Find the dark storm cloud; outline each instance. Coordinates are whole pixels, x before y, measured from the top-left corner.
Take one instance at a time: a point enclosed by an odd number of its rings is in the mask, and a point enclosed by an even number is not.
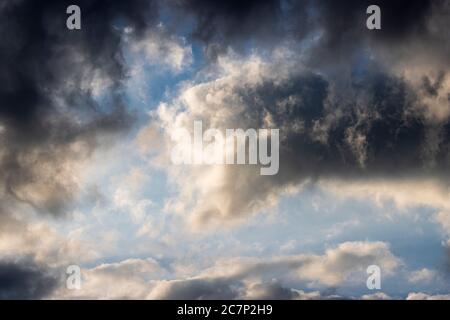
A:
[[[380,40],[390,40],[401,41],[413,35],[422,34],[427,33],[426,23],[432,12],[433,3],[437,5],[442,5],[442,1],[420,0],[407,1],[405,0],[389,1],[385,0],[378,1],[358,0],[352,0],[340,2],[329,0],[315,2],[319,12],[319,21],[323,29],[326,33],[324,38],[331,44],[337,44],[341,37],[351,34],[355,37],[369,36],[374,37]],[[366,20],[368,16],[366,9],[371,5],[377,5],[381,8],[382,29],[375,32],[368,32],[366,26]]]
[[[392,63],[406,59],[423,55],[427,58],[443,60],[444,65],[450,64],[448,42],[449,36],[448,31],[450,10],[448,1],[444,0],[433,1],[427,0],[406,1],[402,0],[394,1],[364,1],[353,0],[342,2],[328,1],[317,1],[317,24],[316,29],[322,32],[320,39],[309,53],[311,66],[320,67],[332,66],[337,63],[342,64],[354,63],[363,54],[368,51],[377,55],[388,63]],[[381,30],[371,31],[366,28],[366,20],[368,16],[366,12],[367,6],[377,4],[381,10]]]
[[[59,279],[49,272],[29,261],[16,262],[0,261],[0,300],[11,299],[43,299],[54,291],[59,283]]]
[[[194,20],[193,37],[204,42],[206,56],[214,60],[219,54],[226,54],[228,47],[240,51],[250,48],[260,50],[270,50],[288,45],[302,55],[304,64],[322,74],[328,74],[336,77],[328,80],[342,91],[352,84],[352,75],[369,57],[377,62],[385,74],[385,78],[390,79],[393,68],[400,65],[400,70],[423,65],[423,72],[430,72],[435,74],[423,73],[422,92],[437,98],[438,90],[450,90],[442,87],[442,82],[449,70],[450,62],[450,1],[446,0],[399,0],[395,1],[383,0],[377,1],[363,0],[337,1],[329,0],[313,1],[309,0],[287,1],[276,0],[260,1],[228,1],[174,0],[173,3],[184,12],[192,13]],[[373,31],[367,29],[366,24],[367,15],[366,8],[373,4],[379,5],[381,12],[382,29]],[[378,92],[378,99],[382,99],[382,92]],[[407,88],[416,92],[419,88]]]
[[[368,0],[351,0],[343,2],[328,0],[315,1],[309,0],[271,0],[259,1],[253,0],[241,1],[233,0],[229,1],[223,0],[213,2],[205,0],[173,0],[169,2],[174,8],[182,9],[184,13],[190,13],[194,15],[194,35],[199,39],[206,42],[216,41],[227,42],[234,40],[265,38],[275,39],[281,36],[294,36],[305,35],[306,31],[319,27],[326,32],[326,39],[332,43],[338,41],[340,37],[346,36],[351,32],[354,36],[369,35],[366,28],[366,20],[368,16],[366,12],[367,7],[374,4],[378,5],[382,11],[382,30],[372,34],[381,39],[398,40],[416,34],[427,33],[426,22],[432,12],[433,6],[440,7],[445,6],[445,0],[432,1],[428,0],[415,0],[411,1],[403,0],[394,1],[382,0],[373,2]]]
[[[218,81],[207,81],[190,89],[195,104],[186,98],[187,109],[193,119],[198,119],[197,106],[202,110],[211,109],[200,118],[207,123],[214,121],[219,128],[278,128],[280,135],[279,172],[273,176],[260,176],[258,170],[251,166],[226,166],[220,181],[221,187],[193,203],[192,215],[188,223],[197,230],[214,220],[237,220],[246,215],[266,209],[268,203],[291,187],[328,179],[370,182],[376,179],[435,179],[447,187],[450,152],[450,119],[448,115],[436,120],[431,117],[432,113],[450,110],[443,85],[447,75],[429,76],[429,85],[436,89],[436,95],[425,94],[421,80],[418,87],[401,75],[396,75],[372,60],[364,62],[350,74],[330,75],[323,72],[283,66],[277,60],[273,63],[261,63],[258,58],[250,57],[248,61],[237,60],[242,69],[230,68],[230,76],[224,76]],[[240,108],[218,120],[216,109],[231,108],[229,101],[238,103]],[[220,97],[220,102],[214,100],[211,104],[209,97]],[[216,199],[226,199],[226,206],[220,204],[224,201]],[[200,177],[203,172],[192,172]],[[249,72],[248,63],[254,68]]]
[[[325,77],[313,73],[294,76],[281,84],[268,80],[255,88],[238,90],[238,94],[247,106],[243,118],[253,119],[248,127],[262,127],[267,113],[271,116],[274,128],[280,128],[281,138],[280,161],[280,173],[272,179],[287,182],[297,178],[342,177],[392,177],[396,175],[400,177],[424,175],[447,176],[448,161],[450,156],[450,123],[448,119],[439,126],[429,126],[420,110],[419,93],[401,78],[378,71],[373,66],[362,75],[352,76],[350,85],[344,92],[336,92],[332,82]],[[431,142],[428,135],[432,132],[437,133],[438,140]],[[432,155],[426,151],[430,144],[435,144]],[[440,75],[436,82],[442,81]]]
[[[300,38],[306,34],[308,30],[309,17],[307,13],[308,5],[307,1],[289,1],[269,0],[263,1],[253,0],[241,1],[237,0],[225,1],[191,0],[171,0],[168,5],[181,15],[180,20],[186,17],[192,17],[193,30],[191,34],[194,40],[199,40],[205,44],[206,55],[213,60],[220,54],[224,53],[229,46],[239,50],[249,49],[249,45],[259,47],[274,47],[287,38],[295,34],[295,38]]]
[[[422,81],[422,88],[427,95],[434,97],[438,96],[439,90],[442,88],[443,82],[445,78],[445,74],[442,70],[438,75],[436,79],[434,81],[427,76],[423,76]]]
[[[174,0],[170,2],[174,7],[184,12],[193,14],[195,19],[194,23],[195,27],[193,34],[196,38],[200,39],[206,42],[215,41],[225,44],[233,40],[237,40],[243,37],[263,37],[271,34],[280,32],[279,16],[281,15],[281,11],[280,2],[276,0],[260,1],[255,0],[243,1],[234,0],[228,1],[186,0]],[[260,22],[265,21],[265,23]]]
[[[286,134],[281,156],[280,174],[273,179],[293,179],[292,171],[302,176],[317,177],[321,175],[352,176],[370,176],[385,175],[393,170],[400,175],[441,174],[446,171],[450,147],[449,132],[450,124],[448,120],[434,126],[426,121],[426,105],[419,100],[424,96],[432,97],[446,109],[448,102],[438,98],[446,94],[444,85],[450,61],[450,39],[446,37],[450,19],[449,2],[424,0],[372,1],[359,0],[341,1],[324,0],[320,1],[219,1],[214,3],[206,1],[175,1],[176,5],[195,14],[197,24],[194,35],[208,44],[218,43],[233,46],[255,39],[271,39],[267,46],[274,48],[283,40],[294,39],[299,43],[319,31],[321,37],[304,52],[307,66],[316,71],[291,78],[280,85],[269,80],[254,89],[244,86],[236,92],[246,102],[245,119],[259,119],[259,123],[251,123],[250,127],[261,127],[267,110],[274,119],[274,127],[283,129]],[[390,69],[395,59],[404,60],[407,66],[417,67],[408,60],[419,57],[427,72],[436,68],[432,63],[442,59],[435,74],[423,74],[420,86],[416,87],[401,76],[393,73]],[[371,31],[366,28],[366,8],[376,3],[382,11],[382,30]],[[394,59],[381,61],[384,53],[392,54],[401,51]],[[329,68],[349,71],[342,73],[329,73]],[[375,61],[370,61],[364,55],[375,54]],[[305,23],[293,24],[296,17]],[[412,49],[420,47],[420,52]],[[292,128],[301,128],[295,132]]]
[[[70,179],[73,164],[89,155],[98,142],[99,137],[111,136],[129,127],[133,120],[133,116],[128,109],[120,95],[120,85],[126,74],[121,49],[120,27],[132,26],[138,36],[145,28],[153,26],[158,11],[155,2],[135,0],[129,1],[11,1],[3,2],[0,8],[0,120],[0,182],[0,193],[28,203],[40,211],[58,213],[73,199],[75,185]],[[82,31],[69,31],[66,27],[66,8],[73,3],[82,7]],[[108,95],[95,99],[102,86],[108,86]]]

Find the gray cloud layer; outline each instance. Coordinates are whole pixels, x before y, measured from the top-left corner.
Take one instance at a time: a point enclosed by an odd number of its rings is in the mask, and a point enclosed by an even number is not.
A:
[[[0,7],[0,35],[2,40],[0,44],[0,105],[0,167],[1,193],[31,205],[39,211],[56,214],[62,211],[67,203],[73,199],[76,191],[76,184],[71,178],[75,165],[89,155],[101,137],[110,136],[129,127],[133,119],[120,94],[121,82],[125,76],[124,60],[121,53],[121,33],[118,27],[121,19],[139,32],[153,23],[157,9],[151,1],[111,1],[107,3],[100,1],[76,1],[82,8],[83,27],[81,31],[71,32],[65,28],[66,17],[65,10],[71,1],[8,1]]]
[[[21,261],[4,261],[0,262],[0,299],[41,299],[46,297],[53,292],[59,283],[59,278],[50,273],[46,270],[36,265],[32,261],[26,260]]]

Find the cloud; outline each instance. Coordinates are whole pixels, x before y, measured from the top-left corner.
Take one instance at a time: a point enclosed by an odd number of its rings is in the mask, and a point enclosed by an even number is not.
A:
[[[206,43],[206,50],[207,56],[214,58],[216,54],[226,49],[227,45],[237,45],[242,46],[246,41],[253,40],[259,43],[269,43],[269,41],[276,41],[277,37],[282,37],[284,32],[281,22],[282,14],[281,1],[272,0],[264,1],[257,1],[253,0],[244,2],[232,0],[230,1],[218,1],[213,3],[203,0],[194,0],[182,1],[175,0],[167,2],[181,21],[186,21],[187,17],[192,18],[194,26],[191,34],[194,38]]]
[[[35,264],[31,261],[0,261],[0,299],[41,299],[49,296],[57,286],[59,282],[59,278],[47,270]]]
[[[152,259],[128,259],[117,263],[105,263],[90,269],[82,269],[82,285],[81,290],[69,290],[62,288],[55,292],[54,296],[58,298],[69,299],[144,299],[151,287],[151,280],[167,276],[168,272],[156,261]]]
[[[388,295],[385,293],[381,292],[377,292],[373,294],[368,294],[361,296],[361,299],[364,300],[392,300],[392,298]]]
[[[149,31],[143,36],[139,36],[136,40],[133,36],[133,30],[126,30],[127,38],[124,40],[130,43],[128,43],[130,51],[135,54],[141,54],[145,63],[157,66],[160,68],[165,66],[170,70],[174,72],[179,72],[191,65],[193,61],[192,52],[192,48],[186,44],[186,41],[182,38],[178,38],[172,35],[160,26]]]
[[[26,219],[22,219],[14,218],[9,215],[4,215],[1,220],[0,237],[0,263],[4,261],[8,261],[22,257],[27,257],[24,263],[31,259],[34,263],[51,268],[66,267],[74,262],[81,263],[94,260],[99,258],[99,243],[94,244],[82,238],[82,230],[76,229],[66,234],[62,233],[49,223],[36,221],[32,224]]]
[[[423,268],[423,269],[412,272],[411,273],[408,280],[413,283],[428,282],[429,282],[433,280],[437,277],[437,275],[436,271],[425,268]]]
[[[286,287],[287,283],[309,283],[310,286],[334,288],[346,282],[365,284],[367,266],[377,264],[382,268],[383,274],[389,276],[401,264],[400,260],[391,254],[387,245],[381,242],[347,242],[326,251],[324,255],[304,255],[277,257],[270,259],[248,258],[237,258],[220,261],[212,267],[204,270],[198,276],[185,280],[176,280],[160,282],[151,292],[150,297],[160,299],[198,299],[214,297],[228,299],[233,295],[237,298],[276,298],[281,299],[289,297],[297,299],[318,298],[317,293],[304,294],[305,292]],[[272,281],[280,276],[279,281]]]
[[[127,73],[122,52],[121,33],[117,25],[118,17],[123,18],[125,23],[139,32],[151,27],[158,9],[153,2],[131,1],[125,5],[116,1],[106,4],[100,1],[78,1],[83,13],[82,29],[73,33],[65,27],[66,11],[69,1],[48,1],[41,3],[26,1],[10,1],[1,7],[0,79],[2,83],[0,90],[0,125],[2,129],[0,137],[0,195],[3,199],[7,197],[29,205],[39,212],[60,215],[76,197],[79,188],[80,176],[84,162],[98,145],[106,145],[111,138],[129,128],[134,118],[122,97],[119,89]]]
[[[450,294],[436,294],[436,295],[419,292],[411,292],[413,293],[409,293],[406,299],[409,300],[449,300],[450,298]]]
[[[338,197],[360,199],[373,201],[378,207],[383,208],[393,203],[400,214],[405,214],[410,210],[414,208],[425,208],[432,209],[430,220],[438,224],[441,228],[445,235],[450,236],[450,212],[449,189],[447,182],[435,177],[430,177],[422,176],[420,177],[406,177],[398,179],[383,177],[385,178],[377,178],[352,180],[324,179],[317,184],[320,188]]]
[[[383,275],[389,277],[401,265],[401,261],[391,253],[387,244],[382,242],[346,242],[328,250],[322,255],[307,254],[275,257],[270,259],[241,257],[222,259],[209,268],[193,271],[191,276],[178,277],[168,271],[176,269],[176,261],[169,267],[164,267],[153,259],[133,259],[111,264],[104,264],[94,268],[83,270],[83,285],[81,290],[68,293],[63,291],[56,294],[64,297],[101,298],[111,299],[118,298],[152,299],[292,299],[336,298],[338,296],[324,292],[323,295],[316,291],[305,292],[292,287],[296,284],[323,289],[334,289],[346,283],[365,285],[367,265],[376,264],[382,268]]]
[[[286,288],[276,281],[273,281],[268,283],[251,283],[247,286],[244,299],[255,300],[265,300],[272,299],[287,300],[291,300],[301,296],[302,298],[311,297],[317,298],[320,295],[316,292],[308,294],[300,291],[295,291],[291,289]]]
[[[0,248],[1,258],[13,256],[30,256],[41,264],[60,265],[76,260],[80,263],[98,257],[98,243],[90,243],[84,238],[81,228],[65,235],[40,220],[39,215],[69,218],[75,205],[90,205],[92,194],[86,184],[89,167],[97,150],[104,150],[120,140],[135,124],[136,114],[124,95],[125,89],[124,85],[129,78],[130,67],[124,53],[143,49],[145,55],[154,64],[166,64],[177,71],[190,61],[191,50],[158,24],[159,7],[156,1],[133,0],[126,3],[118,1],[76,1],[82,11],[82,30],[71,31],[66,28],[66,8],[74,2],[49,0],[39,4],[29,1],[11,1],[3,3],[0,9],[0,82],[0,204],[0,237],[2,241]],[[147,201],[133,207],[132,213],[137,221],[142,218],[151,202]],[[146,49],[144,44],[150,45],[148,40],[157,45],[154,52]],[[107,239],[114,239],[111,232],[105,234]]]
[[[450,12],[448,2],[444,1],[419,0],[411,1],[403,0],[395,2],[384,0],[376,2],[382,12],[382,28],[374,33],[366,29],[366,9],[374,2],[352,0],[345,3],[337,3],[331,0],[318,2],[309,0],[293,1],[270,0],[264,1],[217,1],[213,4],[203,0],[194,0],[182,1],[174,0],[169,2],[169,6],[176,14],[176,24],[183,26],[193,24],[192,38],[204,42],[206,55],[214,60],[229,48],[243,52],[250,44],[260,48],[277,47],[288,41],[306,45],[309,49],[307,53],[308,60],[311,65],[348,70],[348,63],[356,59],[366,49],[388,58],[381,61],[393,62],[431,54],[438,61],[448,61],[448,45],[442,47],[442,43],[448,43],[448,16]]]

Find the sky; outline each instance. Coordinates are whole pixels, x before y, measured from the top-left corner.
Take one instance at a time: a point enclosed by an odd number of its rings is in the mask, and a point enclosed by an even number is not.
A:
[[[194,0],[130,0],[126,1],[74,0],[3,0],[0,5],[0,299],[450,299],[450,0],[345,1],[281,0],[220,1]],[[279,171],[273,175],[260,175],[260,165],[174,164],[170,157],[174,147],[173,133],[183,127],[192,133],[194,121],[202,121],[204,128],[229,129],[279,129]],[[73,3],[81,8],[81,30],[68,30],[66,8]],[[381,7],[381,29],[369,30],[366,25],[368,5]],[[77,289],[67,287],[68,266],[79,266],[82,285]],[[368,266],[380,267],[381,288],[368,289]]]

